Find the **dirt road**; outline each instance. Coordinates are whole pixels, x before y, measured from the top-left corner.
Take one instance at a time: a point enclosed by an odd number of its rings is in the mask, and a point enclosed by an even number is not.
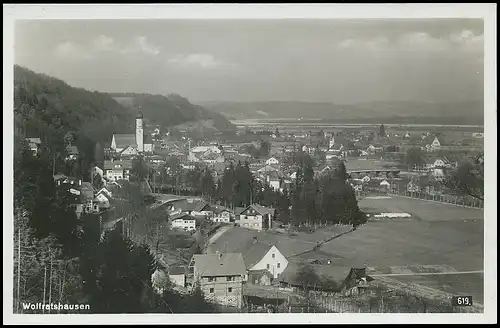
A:
[[[220,236],[229,230],[234,226],[231,225],[226,225],[228,226],[223,226],[213,235],[209,238],[207,245],[213,244]]]

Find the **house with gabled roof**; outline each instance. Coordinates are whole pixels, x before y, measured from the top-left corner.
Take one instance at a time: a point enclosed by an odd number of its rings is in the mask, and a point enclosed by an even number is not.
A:
[[[38,153],[39,145],[41,145],[41,139],[39,138],[26,138],[27,143],[29,148],[33,153],[35,155]]]
[[[252,284],[260,284],[257,280],[261,278],[251,280],[251,274],[264,270],[270,274],[273,279],[278,278],[281,273],[285,270],[288,264],[288,260],[279,250],[275,245],[258,240],[256,235],[251,241],[240,241],[231,245],[224,243],[217,243],[209,245],[207,252],[211,254],[228,252],[235,253],[241,253],[244,261],[248,276],[247,277],[248,282]]]
[[[253,204],[246,207],[238,216],[238,223],[241,227],[254,230],[261,231],[270,227],[272,227],[272,219],[274,215],[274,209],[265,207],[258,204]]]
[[[68,155],[65,159],[67,161],[73,160],[77,160],[80,154],[78,149],[76,146],[72,145],[68,145],[66,148]]]
[[[308,288],[322,291],[339,293],[342,295],[347,296],[358,295],[366,293],[368,289],[372,287],[370,283],[375,279],[366,273],[366,268],[356,268],[334,265],[319,265],[309,264],[310,266],[319,276],[334,283],[331,284],[324,284],[319,281],[314,285],[307,286]],[[301,265],[297,263],[290,263],[280,277],[279,276],[280,285],[284,287],[295,287],[302,288],[304,287],[297,274]]]
[[[95,193],[95,195],[94,202],[98,204],[99,208],[104,209],[108,209],[110,208],[110,204],[113,198],[112,197],[112,193],[113,192],[109,191],[105,186]]]
[[[188,267],[193,276],[193,286],[199,286],[207,300],[225,306],[229,306],[241,308],[243,304],[243,284],[246,274],[246,267],[241,253],[217,253],[213,254],[197,254],[193,255]]]
[[[104,176],[109,180],[113,181],[124,180],[129,181],[130,175],[132,168],[132,160],[124,160],[116,161],[113,160],[109,161],[104,161]]]
[[[196,231],[196,218],[186,213],[176,213],[178,214],[174,214],[169,217],[169,221],[170,223],[172,228],[175,228],[180,229],[186,231]]]

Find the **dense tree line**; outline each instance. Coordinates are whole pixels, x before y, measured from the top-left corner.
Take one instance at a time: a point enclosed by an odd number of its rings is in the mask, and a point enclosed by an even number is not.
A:
[[[347,173],[344,164],[340,163],[337,168],[324,175],[315,176],[314,172],[312,159],[306,154],[301,154],[298,164],[296,181],[291,191],[291,202],[290,223],[295,226],[300,226],[306,224],[326,223],[333,224],[347,224],[355,226],[365,223],[366,218],[363,212],[359,209],[354,191],[347,182]]]
[[[157,267],[154,259],[147,245],[139,245],[124,237],[116,230],[101,235],[102,218],[92,214],[83,214],[79,220],[71,206],[77,202],[64,186],[57,186],[52,177],[50,163],[47,159],[43,149],[36,156],[25,147],[17,145],[14,178],[15,182],[14,197],[14,243],[15,247],[14,268],[14,311],[19,312],[23,311],[21,302],[39,302],[42,298],[46,302],[88,303],[92,313],[128,313],[213,311],[213,307],[205,301],[199,290],[185,296],[178,294],[170,289],[159,295],[151,287],[151,275]],[[139,199],[137,204],[130,210],[145,209]],[[132,188],[128,193],[139,192]],[[171,310],[164,304],[171,304]]]

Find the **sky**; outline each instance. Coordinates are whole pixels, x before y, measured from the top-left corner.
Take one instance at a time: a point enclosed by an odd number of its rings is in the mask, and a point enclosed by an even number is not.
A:
[[[161,94],[178,93],[194,102],[215,101],[290,101],[331,102],[341,104],[375,101],[406,101],[451,102],[483,99],[484,70],[483,66],[484,48],[483,21],[476,19],[362,20],[316,19],[246,20],[31,20],[17,21],[15,27],[15,64],[62,79],[73,86],[105,92],[131,92]]]

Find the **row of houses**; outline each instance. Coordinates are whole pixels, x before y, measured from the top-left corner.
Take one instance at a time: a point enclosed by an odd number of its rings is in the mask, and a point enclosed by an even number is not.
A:
[[[112,199],[113,199],[112,192],[109,187],[103,187],[97,190],[91,182],[85,182],[80,179],[72,178],[59,173],[53,176],[55,182],[57,186],[68,185],[70,193],[76,196],[77,202],[73,206],[78,217],[83,213],[88,213],[93,214],[102,212],[107,210],[110,208]]]
[[[197,230],[200,220],[209,220],[215,223],[233,224],[248,229],[260,231],[271,228],[275,213],[274,209],[265,207],[258,204],[252,204],[246,207],[232,209],[218,205],[214,205],[199,199],[185,199],[172,201],[165,204],[165,208],[169,214],[169,219],[172,227],[186,231],[193,231]]]
[[[189,289],[197,286],[201,288],[207,300],[225,306],[242,307],[245,294],[259,286],[274,286],[274,288],[294,288],[303,287],[301,278],[297,276],[299,264],[290,261],[276,245],[258,240],[256,236],[249,240],[241,240],[233,238],[234,242],[218,242],[209,246],[206,254],[194,254],[187,267],[173,266],[167,269],[170,280],[180,288]],[[336,282],[336,287],[332,286],[332,291],[339,292],[348,295],[355,293],[359,293],[358,289],[366,287],[367,283],[373,279],[366,275],[365,269],[357,269],[333,265],[330,260],[326,263],[310,261],[309,265],[320,275],[331,279]],[[317,289],[324,289],[328,287],[323,286]]]

